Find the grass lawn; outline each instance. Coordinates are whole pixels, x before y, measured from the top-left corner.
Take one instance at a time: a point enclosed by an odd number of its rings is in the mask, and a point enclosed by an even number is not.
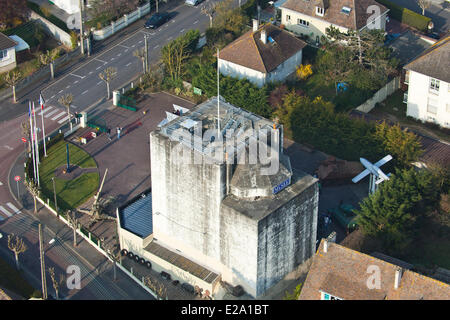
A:
[[[23,277],[20,272],[6,262],[0,258],[0,286],[13,292],[25,298],[29,298],[35,290]]]
[[[85,173],[74,180],[67,180],[55,178],[55,187],[57,196],[58,208],[64,210],[74,208],[80,205],[90,198],[97,190],[99,185],[99,173]],[[60,141],[49,149],[47,152],[48,157],[43,159],[40,169],[40,175],[42,191],[52,202],[53,198],[53,184],[51,179],[54,175],[56,169],[66,164],[66,141]],[[96,168],[97,166],[93,158],[88,153],[69,142],[70,164],[77,165],[82,168]]]

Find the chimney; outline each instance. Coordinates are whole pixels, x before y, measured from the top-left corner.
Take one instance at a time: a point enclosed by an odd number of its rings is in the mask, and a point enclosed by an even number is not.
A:
[[[265,29],[262,29],[261,32],[261,40],[265,45],[267,42],[267,34]]]
[[[399,288],[402,276],[402,272],[401,268],[397,268],[399,269],[396,269],[395,273],[394,288],[397,289]]]
[[[253,32],[256,32],[257,31],[259,27],[259,23],[257,19],[253,19]]]
[[[328,247],[328,240],[326,239],[324,239],[324,243],[323,250],[324,253],[327,253]]]

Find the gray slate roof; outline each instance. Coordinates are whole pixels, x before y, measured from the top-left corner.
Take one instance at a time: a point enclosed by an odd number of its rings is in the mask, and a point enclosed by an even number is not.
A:
[[[450,83],[450,33],[446,34],[442,39],[426,50],[419,56],[411,62],[404,67],[405,69],[420,73],[436,79]]]
[[[11,39],[7,36],[4,34],[0,32],[0,50],[8,49],[14,47],[18,44],[17,42]]]
[[[429,48],[432,44],[422,39],[421,37],[410,30],[409,30],[403,34],[392,42],[389,46],[393,49],[393,56],[399,59],[401,65],[404,65],[410,62],[424,51]]]

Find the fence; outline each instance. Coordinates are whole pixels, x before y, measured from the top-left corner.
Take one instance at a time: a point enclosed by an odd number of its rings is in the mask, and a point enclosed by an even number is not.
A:
[[[46,19],[35,12],[31,10],[31,19],[41,24],[48,33],[52,34],[55,39],[65,44],[66,46],[71,47],[72,43],[70,35],[66,32]]]
[[[126,14],[121,18],[115,21],[112,21],[110,25],[102,29],[92,31],[94,41],[95,40],[103,40],[107,38],[144,16],[150,12],[150,4],[148,3],[140,7],[139,7],[134,11],[128,14]]]
[[[375,106],[376,104],[381,102],[383,101],[390,95],[400,88],[400,77],[395,77],[382,88],[378,91],[376,92],[374,96],[356,108],[356,110],[366,113],[370,112]]]

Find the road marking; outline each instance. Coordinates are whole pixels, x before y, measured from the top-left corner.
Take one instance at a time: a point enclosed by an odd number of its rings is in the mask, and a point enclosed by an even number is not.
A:
[[[171,40],[172,38],[172,36],[167,39],[167,40]]]
[[[75,108],[75,109],[79,107],[77,106],[76,106],[72,104],[71,103],[71,108]]]
[[[143,41],[144,40],[140,40],[139,43],[142,43]]]
[[[196,20],[193,24],[195,25],[196,24],[200,21]]]
[[[80,94],[83,95],[89,91],[87,90],[86,90],[82,93]]]
[[[100,66],[95,69],[98,70],[104,66]]]
[[[131,62],[127,64],[126,65],[127,68],[131,63]]]
[[[72,73],[69,74],[77,77],[78,77],[82,79],[84,78],[84,76],[80,76]]]
[[[69,84],[66,88],[66,89],[70,88],[70,86]]]
[[[45,118],[48,118],[55,113],[59,111],[59,109],[56,109],[54,110],[49,113],[45,115]]]
[[[100,81],[96,84],[98,85],[102,83],[104,81]]]
[[[61,124],[70,118],[68,117],[70,116],[66,116],[57,122],[60,124]]]
[[[155,49],[159,47],[161,45],[157,45],[154,47]]]
[[[121,53],[118,53],[117,55],[118,57],[121,56]]]
[[[93,71],[91,71],[90,70],[89,75],[93,73]]]
[[[180,33],[183,33],[185,31],[184,27],[181,31],[180,29]]]
[[[46,112],[53,108],[52,106],[49,106],[47,107],[38,114],[41,115]]]
[[[14,215],[15,214],[21,213],[21,211],[15,207],[12,203],[9,202],[5,204],[14,211]]]
[[[96,60],[105,64],[108,62],[101,60],[97,58],[94,58],[94,60]]]
[[[175,23],[176,21],[177,20],[172,20],[171,24],[172,23]]]
[[[111,58],[110,61],[113,61],[114,59],[115,58]]]
[[[77,79],[75,82],[74,80],[74,84],[75,84],[79,82]]]
[[[1,211],[9,217],[10,217],[13,215],[7,211],[3,206],[0,206],[0,211]]]
[[[62,112],[56,115],[52,118],[50,119],[54,121],[55,120],[65,114],[67,113],[64,111],[62,111]]]
[[[7,145],[4,145],[5,148],[9,150],[13,150],[13,148]]]
[[[59,94],[63,92],[63,90],[61,90],[57,93]]]
[[[135,45],[135,44],[133,44],[132,46],[134,49]]]
[[[129,49],[130,48],[121,44],[116,45],[119,46]]]
[[[4,185],[3,184],[0,180],[0,186]]]
[[[56,96],[54,95],[49,98],[52,99]]]

